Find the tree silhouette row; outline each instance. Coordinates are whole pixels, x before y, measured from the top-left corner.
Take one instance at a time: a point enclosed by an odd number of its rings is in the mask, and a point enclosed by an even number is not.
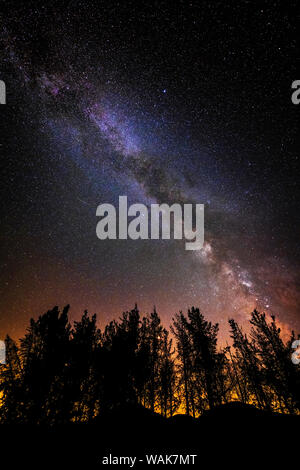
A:
[[[118,321],[111,321],[101,332],[97,326],[96,315],[91,316],[85,311],[81,319],[71,325],[68,318],[69,305],[60,312],[57,306],[35,320],[32,319],[25,335],[18,344],[6,336],[6,366],[2,365],[0,371],[0,423],[58,424],[72,422],[89,422],[105,413],[128,405],[144,407],[170,418],[176,413],[184,413],[196,417],[223,404],[235,401],[253,405],[264,410],[285,413],[300,413],[300,368],[291,361],[291,346],[296,337],[292,331],[289,341],[284,342],[274,317],[267,319],[266,315],[255,310],[251,315],[251,330],[248,336],[234,319],[229,320],[232,346],[218,347],[219,326],[207,321],[199,309],[193,307],[185,314],[181,312],[174,317],[169,331],[163,326],[155,308],[151,314],[141,317],[137,307],[123,314]]]

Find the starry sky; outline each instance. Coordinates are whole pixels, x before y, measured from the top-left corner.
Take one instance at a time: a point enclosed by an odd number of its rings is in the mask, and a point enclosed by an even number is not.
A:
[[[0,106],[1,206],[0,338],[8,333],[16,339],[23,333],[30,319],[57,305],[71,304],[71,319],[78,319],[84,309],[98,314],[100,327],[137,303],[142,312],[150,312],[154,303],[165,324],[169,325],[173,314],[195,304],[210,320],[219,322],[223,339],[228,333],[227,319],[232,316],[245,326],[254,307],[276,315],[282,328],[300,330],[299,299],[299,211],[297,205],[297,106],[291,103],[291,83],[298,78],[295,15],[296,1],[262,1],[258,4],[248,1],[153,1],[149,2],[55,1],[30,1],[9,4],[0,14],[0,77],[7,86],[7,104]],[[96,236],[96,207],[102,203],[118,204],[119,195],[128,195],[128,203],[200,203],[205,205],[205,244],[201,251],[186,251],[181,240],[99,240]]]

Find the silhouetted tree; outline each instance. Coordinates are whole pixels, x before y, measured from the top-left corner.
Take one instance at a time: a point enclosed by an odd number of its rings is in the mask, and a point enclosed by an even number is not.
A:
[[[137,306],[129,312],[124,312],[119,322],[113,321],[106,327],[102,336],[101,367],[103,380],[102,399],[101,407],[104,409],[110,409],[114,406],[118,406],[126,404],[134,404],[138,402],[135,384],[138,364],[137,357],[139,342],[139,336],[140,318]]]
[[[71,406],[67,391],[68,383],[65,379],[65,371],[69,356],[69,349],[70,327],[67,314],[69,306],[66,306],[61,315],[57,307],[39,317],[37,321],[31,320],[25,336],[21,341],[20,350],[10,338],[6,338],[7,358],[7,365],[1,377],[1,385],[4,398],[4,406],[1,410],[1,415],[6,417],[7,421],[18,421],[28,423],[49,423],[68,422],[70,418]]]
[[[227,345],[226,350],[226,354],[228,354],[230,359],[227,364],[228,375],[229,375],[231,382],[231,397],[234,399],[238,398],[238,400],[244,404],[248,403],[249,399],[249,392],[246,381],[241,372],[241,369],[238,362],[236,358],[231,351],[231,347]]]
[[[186,318],[182,312],[178,313],[173,319],[173,325],[171,325],[171,330],[176,339],[178,360],[178,372],[183,392],[186,414],[189,415],[192,409],[193,416],[195,416],[194,394],[193,375],[193,363],[192,344]]]
[[[226,356],[224,351],[217,351],[217,346],[218,324],[214,325],[206,320],[198,308],[191,307],[188,311],[187,318],[181,313],[174,318],[172,330],[177,340],[177,348],[184,389],[186,413],[190,414],[190,407],[194,416],[196,412],[200,413],[208,408],[212,408],[226,401],[229,388],[227,381],[225,364],[226,364]]]
[[[140,395],[140,403],[149,408],[153,411],[158,410],[165,413],[170,413],[171,402],[173,410],[175,409],[175,399],[171,400],[170,396],[171,390],[173,390],[174,382],[175,366],[172,357],[173,353],[167,330],[162,326],[160,318],[155,308],[153,312],[143,318],[141,323],[139,339],[139,347],[137,356],[139,365],[136,380],[137,393]]]
[[[237,372],[239,383],[244,395],[250,400],[254,402],[260,409],[270,409],[272,398],[264,386],[264,375],[261,369],[261,364],[257,354],[257,350],[254,341],[250,341],[247,336],[242,330],[234,319],[230,319],[229,322],[231,329],[231,336],[233,340],[233,346],[235,350],[234,358],[234,362]]]
[[[38,423],[49,422],[68,422],[70,417],[72,405],[68,398],[68,389],[69,383],[65,379],[65,373],[69,358],[70,351],[69,347],[70,333],[71,328],[68,319],[68,314],[69,306],[66,306],[60,314],[58,307],[56,307],[39,317],[37,321],[31,319],[29,327],[25,336],[21,341],[21,345],[20,349],[22,362],[22,384],[24,392],[24,399],[26,402],[26,419],[30,422]]]
[[[199,413],[208,407],[211,409],[225,401],[225,389],[224,382],[225,378],[224,369],[226,359],[223,351],[217,352],[217,337],[219,329],[218,324],[213,324],[205,319],[203,315],[198,308],[192,307],[188,312],[188,320],[187,325],[192,343],[194,369],[196,377],[195,384],[197,395],[197,408]]]
[[[158,379],[160,363],[160,358],[161,350],[163,342],[163,326],[161,325],[161,321],[157,313],[155,307],[154,310],[146,320],[146,328],[148,332],[149,352],[149,363],[150,365],[149,370],[150,374],[147,386],[149,405],[151,410],[154,411],[157,404],[158,394]]]
[[[276,325],[275,316],[271,316],[271,322],[267,322],[265,313],[259,313],[256,309],[252,313],[250,322],[252,326],[251,333],[260,362],[265,384],[275,395],[275,402],[281,411],[295,412],[300,406],[300,369],[291,362],[291,344],[295,338],[293,332],[290,340],[285,345],[280,335],[281,329]]]
[[[178,390],[177,379],[174,355],[174,350],[172,344],[172,339],[169,338],[169,332],[164,328],[162,332],[162,339],[160,356],[158,374],[158,392],[160,407],[160,411],[163,416],[172,416],[180,403],[178,395]]]
[[[101,343],[101,333],[96,324],[96,315],[89,317],[86,310],[84,314],[79,322],[75,321],[71,339],[70,350],[70,363],[68,369],[68,376],[70,377],[72,385],[72,400],[74,403],[74,420],[85,421],[91,420],[95,414],[99,413],[100,401],[101,373],[98,375]]]

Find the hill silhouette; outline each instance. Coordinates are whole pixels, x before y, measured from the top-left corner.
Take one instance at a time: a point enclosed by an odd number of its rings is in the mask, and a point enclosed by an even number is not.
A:
[[[300,423],[299,416],[285,415],[259,410],[252,406],[239,403],[231,403],[217,408],[198,418],[179,414],[166,418],[140,406],[134,407],[130,406],[114,410],[96,418],[89,424],[80,423],[55,426],[5,425],[1,426],[1,458],[7,456],[12,465],[22,467],[27,464],[32,468],[41,468],[53,466],[57,468],[68,468],[82,466],[86,468],[99,468],[103,457],[109,455],[118,456],[131,455],[143,460],[146,454],[163,455],[197,455],[198,468],[208,462],[212,462],[215,466],[231,462],[232,468],[241,464],[238,455],[244,455],[242,461],[246,458],[247,465],[260,463],[277,464],[278,452],[283,453],[287,444],[291,449],[297,439],[290,430],[298,427]],[[139,462],[137,468],[149,467],[145,462]],[[275,444],[280,448],[274,449]]]

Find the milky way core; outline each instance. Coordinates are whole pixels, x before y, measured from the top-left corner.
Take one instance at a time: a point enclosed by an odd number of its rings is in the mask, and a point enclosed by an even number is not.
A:
[[[254,308],[276,315],[282,328],[299,330],[299,211],[297,207],[297,171],[298,167],[296,107],[291,100],[291,84],[296,78],[296,33],[293,10],[282,12],[280,3],[261,2],[259,9],[244,2],[202,2],[201,7],[189,3],[173,8],[157,1],[156,7],[108,2],[102,7],[96,2],[48,2],[38,9],[29,1],[5,12],[1,24],[1,79],[6,85],[6,103],[0,106],[0,150],[3,163],[1,191],[1,272],[0,339],[7,333],[17,338],[24,332],[29,319],[57,305],[71,304],[71,317],[77,319],[85,309],[98,315],[100,326],[137,303],[142,312],[149,312],[155,305],[167,327],[175,313],[195,305],[211,320],[219,322],[222,336],[228,335],[228,318],[233,317],[244,324]],[[205,229],[204,244],[202,250],[186,251],[179,239],[99,240],[96,235],[96,207],[105,203],[117,206],[120,195],[127,195],[128,204],[205,204]]]

